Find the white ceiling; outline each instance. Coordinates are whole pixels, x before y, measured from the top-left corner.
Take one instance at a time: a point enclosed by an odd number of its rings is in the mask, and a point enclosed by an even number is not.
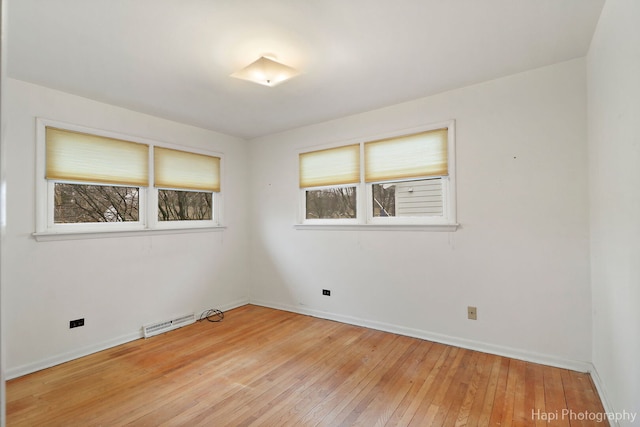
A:
[[[604,0],[120,0],[9,0],[7,10],[7,67],[9,76],[123,107],[233,135],[251,138],[373,109],[586,55]],[[274,55],[278,60],[301,70],[303,74],[272,89],[228,76],[265,54]]]

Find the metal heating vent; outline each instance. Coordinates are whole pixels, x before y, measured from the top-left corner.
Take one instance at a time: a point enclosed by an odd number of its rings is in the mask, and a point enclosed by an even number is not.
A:
[[[190,314],[182,316],[169,320],[155,323],[143,326],[143,331],[145,339],[146,338],[179,328],[195,322],[195,314]]]

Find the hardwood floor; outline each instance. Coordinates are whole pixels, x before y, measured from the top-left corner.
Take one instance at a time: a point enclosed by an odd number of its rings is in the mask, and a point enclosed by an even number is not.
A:
[[[579,413],[602,413],[603,409],[589,375],[468,350],[407,337],[266,308],[249,305],[227,312],[221,323],[202,322],[145,340],[139,340],[7,382],[7,421],[9,426],[115,426],[128,425],[151,426],[239,426],[252,425],[275,426],[489,426],[587,426],[608,424],[580,420]],[[555,415],[559,418],[547,424],[546,420]]]

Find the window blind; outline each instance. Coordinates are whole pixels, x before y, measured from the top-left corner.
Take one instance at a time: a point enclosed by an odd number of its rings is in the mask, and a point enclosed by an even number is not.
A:
[[[299,154],[299,184],[300,188],[324,186],[357,183],[360,181],[360,148],[359,144],[351,145]]]
[[[148,186],[148,145],[106,137],[51,127],[46,127],[46,169],[45,174],[47,179],[139,186]]]
[[[365,161],[365,182],[374,182],[431,176],[444,176],[448,174],[447,129],[439,129],[405,136],[392,138],[365,143],[364,149]]]
[[[154,147],[154,167],[155,187],[174,189],[179,189],[220,192],[220,158],[201,154],[181,151],[167,148]]]

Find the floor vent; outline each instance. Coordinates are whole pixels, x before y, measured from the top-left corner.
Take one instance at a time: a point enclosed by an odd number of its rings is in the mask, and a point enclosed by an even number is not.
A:
[[[164,333],[193,323],[195,322],[195,314],[189,314],[187,315],[181,316],[173,319],[143,326],[144,337],[148,338],[152,336]]]

